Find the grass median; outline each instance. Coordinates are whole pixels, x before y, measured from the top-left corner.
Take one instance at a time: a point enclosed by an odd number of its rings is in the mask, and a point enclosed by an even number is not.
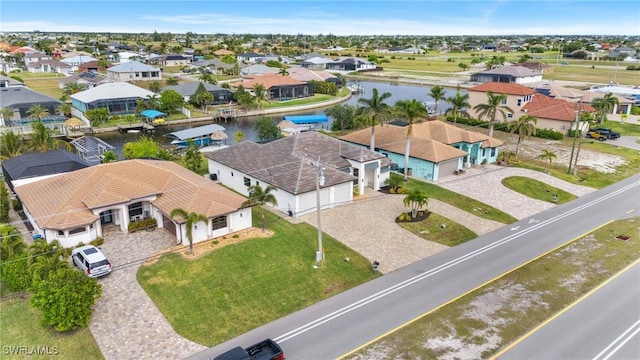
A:
[[[472,359],[487,358],[567,306],[640,257],[640,217],[611,223],[588,234],[553,252],[509,273],[486,286],[470,293],[448,305],[429,313],[347,357],[349,359],[368,359],[380,354],[385,358],[412,359],[437,359],[444,353],[450,358]],[[628,240],[620,240],[619,235],[626,235]]]

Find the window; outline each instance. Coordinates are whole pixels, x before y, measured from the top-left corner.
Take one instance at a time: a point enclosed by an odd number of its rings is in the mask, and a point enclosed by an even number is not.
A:
[[[521,106],[522,102],[522,99],[518,98],[517,101],[517,106]]]
[[[221,229],[227,227],[227,217],[225,216],[221,216],[212,219],[212,229],[214,230]]]
[[[58,236],[65,236],[65,232],[62,230],[58,230],[57,232]]]
[[[501,103],[502,105],[506,105],[507,103],[507,98],[506,98],[504,99],[503,99]]]
[[[248,187],[251,185],[251,181],[250,178],[246,177],[243,178],[244,182],[244,185]]]
[[[514,114],[511,113],[507,114],[507,118],[511,119],[512,117],[513,119],[513,115]]]
[[[482,151],[482,155],[483,157],[486,156],[486,148],[483,148]]]
[[[496,154],[496,148],[491,148],[491,157],[494,157]]]
[[[86,229],[83,227],[79,227],[81,228],[76,228],[69,230],[69,235],[73,235],[85,232]]]

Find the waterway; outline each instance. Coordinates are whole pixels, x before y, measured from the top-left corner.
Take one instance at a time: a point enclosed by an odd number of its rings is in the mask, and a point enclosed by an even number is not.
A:
[[[431,86],[426,86],[402,83],[367,81],[348,81],[347,86],[356,83],[365,88],[363,93],[353,95],[345,104],[358,106],[358,98],[371,98],[374,87],[382,94],[388,91],[392,96],[384,101],[391,106],[398,101],[415,99],[425,103],[432,109],[434,104],[433,99],[427,95],[431,90]],[[217,123],[224,127],[229,137],[225,142],[229,145],[234,144],[233,135],[238,131],[243,131],[246,140],[257,141],[258,137],[254,127],[255,123],[261,116],[240,118],[226,121],[217,121],[213,120],[157,127],[152,137],[157,141],[167,145],[170,141],[166,134],[176,131],[212,123]],[[123,133],[113,132],[94,135],[115,147],[115,152],[122,158],[122,147],[128,142],[135,141],[145,134],[139,133]],[[317,108],[311,110],[295,113],[299,115],[324,114],[328,108]],[[444,112],[450,106],[442,100],[439,104],[439,112]],[[452,88],[445,88],[446,97],[455,96],[456,89]],[[282,120],[283,115],[268,116],[276,123]],[[329,129],[333,120],[329,117],[329,123],[325,125],[325,129]]]

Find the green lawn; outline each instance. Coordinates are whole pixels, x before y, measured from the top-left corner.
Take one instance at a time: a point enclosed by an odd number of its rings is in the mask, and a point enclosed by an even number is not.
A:
[[[477,234],[465,227],[436,213],[432,213],[427,219],[419,222],[402,222],[398,224],[405,229],[424,239],[452,247],[464,243],[477,237]]]
[[[313,96],[305,98],[291,100],[285,101],[275,101],[267,102],[263,103],[263,109],[267,109],[305,105],[317,103],[335,99],[336,97],[330,95],[322,94],[317,94]]]
[[[531,198],[552,203],[553,203],[553,195],[557,193],[557,203],[562,204],[573,200],[578,197],[563,190],[549,185],[543,182],[531,178],[519,176],[513,176],[502,179],[502,185],[514,191],[518,192]]]
[[[323,236],[326,259],[320,268],[314,269],[317,246],[317,230],[306,223],[294,225],[266,211],[268,226],[274,233],[273,237],[250,239],[236,244],[228,245],[194,260],[187,260],[176,254],[165,255],[154,265],[140,267],[138,274],[138,281],[179,334],[198,343],[209,346],[223,342],[262,325],[372,279],[378,275],[372,271],[370,262],[363,257],[329,236]],[[255,207],[253,213],[254,225],[259,227],[260,212]]]
[[[526,265],[483,287],[467,294],[459,299],[429,313],[347,357],[349,359],[374,359],[376,354],[385,354],[384,358],[395,359],[439,359],[443,353],[456,354],[458,358],[490,358],[503,347],[520,337],[640,257],[640,236],[638,229],[639,217],[615,222],[597,230],[593,233]],[[631,238],[625,242],[613,238],[622,233]],[[468,349],[478,349],[478,354],[474,356],[469,355]]]
[[[488,205],[476,200],[430,183],[420,181],[413,179],[409,179],[409,182],[405,184],[406,190],[419,189],[425,191],[428,198],[433,198],[444,202],[482,218],[495,221],[506,224],[509,224],[518,221],[514,217]],[[402,176],[392,172],[391,176]]]
[[[50,359],[54,358],[74,360],[83,360],[104,359],[96,342],[88,328],[67,333],[60,333],[40,325],[41,315],[39,310],[31,307],[27,296],[10,295],[11,298],[6,298],[0,301],[0,337],[3,347],[3,351],[0,358],[5,359]],[[27,356],[23,353],[16,355],[10,355],[5,352],[9,346],[25,346],[30,350],[35,346],[42,350],[49,351],[49,355],[37,355]]]

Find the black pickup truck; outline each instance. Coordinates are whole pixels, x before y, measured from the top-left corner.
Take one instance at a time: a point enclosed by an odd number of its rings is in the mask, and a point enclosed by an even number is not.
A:
[[[239,346],[228,351],[214,358],[214,360],[284,360],[285,358],[284,354],[280,346],[274,341],[270,339],[267,339],[246,348],[243,348]]]

